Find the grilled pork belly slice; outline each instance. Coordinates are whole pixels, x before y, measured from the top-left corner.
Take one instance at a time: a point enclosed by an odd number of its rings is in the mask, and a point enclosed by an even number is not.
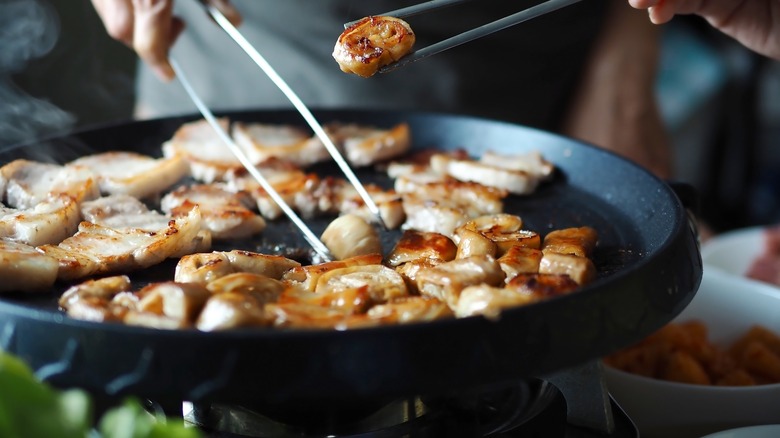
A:
[[[526,195],[535,191],[540,181],[537,177],[521,170],[508,169],[483,163],[472,159],[456,159],[444,154],[437,154],[431,157],[431,168],[438,173],[450,176],[460,181],[471,182],[477,182],[486,186],[504,190],[517,195]]]
[[[170,220],[166,227],[153,232],[137,229],[117,230],[88,222],[82,222],[77,233],[57,245],[44,245],[38,248],[45,253],[59,260],[58,278],[67,281],[94,275],[103,275],[121,272],[126,272],[154,265],[192,246],[192,242],[196,240],[201,229],[200,211],[196,207],[187,215]]]
[[[353,214],[361,217],[369,222],[377,222],[375,215],[369,210],[364,201],[352,184],[345,179],[328,177],[323,179],[313,194],[318,198],[318,203],[324,212],[344,215]],[[403,208],[401,196],[393,190],[386,191],[378,186],[371,184],[365,184],[364,187],[376,205],[383,222],[388,229],[395,229],[401,226],[406,218]],[[326,202],[323,197],[331,200]]]
[[[503,288],[498,288],[483,284],[479,285],[469,286],[462,291],[455,312],[458,317],[465,317],[475,315],[482,315],[491,319],[497,319],[503,309],[529,304],[555,296],[567,294],[579,288],[578,284],[566,275],[544,274],[518,274]]]
[[[113,151],[82,157],[69,163],[67,167],[81,167],[86,168],[96,175],[100,191],[104,194],[123,194],[142,199],[148,199],[156,197],[162,192],[168,189],[188,174],[189,170],[187,164],[181,156],[156,159],[152,157],[132,152]]]
[[[367,287],[355,287],[333,288],[316,292],[302,288],[297,284],[292,284],[285,289],[277,302],[266,304],[266,311],[273,319],[274,326],[314,328],[331,328],[342,329],[351,327],[377,324],[365,318],[365,313],[374,302]]]
[[[156,211],[151,210],[142,202],[136,198],[128,195],[121,194],[103,197],[83,203],[81,207],[81,213],[85,221],[117,230],[127,230],[138,229],[146,231],[155,231],[166,228],[171,218]]]
[[[545,253],[550,252],[564,254],[571,254],[583,257],[590,257],[597,243],[598,238],[598,234],[596,230],[587,226],[562,229],[551,231],[546,235],[542,244],[542,249]]]
[[[307,303],[291,302],[271,303],[266,306],[266,312],[272,318],[274,327],[290,327],[312,329],[328,329],[343,330],[362,327],[377,326],[379,322],[366,317],[365,314],[346,311],[342,308],[337,308]]]
[[[498,319],[501,313],[504,309],[529,304],[535,302],[536,298],[530,295],[518,293],[516,290],[491,286],[486,284],[470,285],[463,289],[454,311],[456,316],[460,318],[478,315],[482,315],[490,319]]]
[[[552,177],[555,167],[552,163],[544,159],[542,155],[537,151],[533,151],[522,154],[508,155],[500,154],[490,151],[486,151],[478,160],[483,164],[508,170],[525,172],[543,181]]]
[[[430,148],[412,151],[401,158],[391,161],[384,166],[386,172],[389,177],[393,179],[408,175],[413,175],[422,174],[431,176],[435,175],[441,178],[449,178],[431,169],[430,162],[432,156],[438,154],[446,154],[451,157],[457,159],[467,159],[470,155],[463,149],[458,149],[446,151],[438,149]]]
[[[329,210],[333,208],[331,199],[324,199],[325,205],[321,206],[321,196],[314,193],[320,188],[321,180],[316,174],[303,172],[292,164],[282,160],[272,159],[258,165],[257,169],[285,202],[304,217],[312,217],[319,214],[325,209]],[[283,211],[255,179],[244,170],[240,170],[231,173],[228,177],[228,189],[234,192],[243,191],[247,193],[255,200],[259,212],[266,219],[273,220],[282,216]]]
[[[248,272],[235,272],[216,279],[206,284],[206,288],[213,294],[230,293],[240,293],[253,295],[259,302],[263,304],[277,300],[286,287],[284,283],[279,280],[260,274]]]
[[[431,232],[436,232],[453,238],[455,230],[469,220],[483,215],[499,213],[503,210],[503,199],[506,195],[505,191],[493,189],[476,183],[451,181],[440,183],[431,183],[423,185],[416,192],[403,193],[403,205],[407,218],[403,228]]]
[[[213,294],[207,301],[196,322],[196,326],[199,330],[206,331],[224,330],[243,327],[268,325],[272,322],[263,309],[266,303],[276,302],[286,287],[281,281],[263,275],[244,272],[238,272],[226,275],[208,283],[205,287]]]
[[[209,123],[205,119],[183,124],[174,134],[173,137],[162,145],[162,152],[165,157],[171,159],[183,159],[189,166],[189,171],[192,177],[199,181],[206,183],[224,180],[227,174],[242,170],[243,166]],[[229,120],[225,118],[217,120],[225,131],[229,133]]]
[[[78,203],[70,196],[65,194],[51,195],[30,208],[21,209],[7,208],[0,205],[0,238],[35,246],[58,243],[75,233],[81,220]]]
[[[331,270],[321,275],[316,284],[315,293],[323,294],[351,289],[365,290],[374,303],[383,303],[398,297],[407,296],[408,293],[404,279],[394,270],[382,265],[374,265],[354,266]]]
[[[422,271],[429,268],[432,268],[444,262],[443,260],[429,259],[421,259],[407,262],[406,262],[394,268],[403,278],[411,295],[419,295],[419,291],[417,285],[417,275]]]
[[[370,308],[367,313],[368,318],[379,321],[383,324],[403,324],[407,323],[431,321],[451,317],[454,315],[450,308],[440,300],[422,296],[407,296],[405,297],[395,298],[386,303],[376,305]]]
[[[0,193],[0,200],[4,197],[7,205],[21,210],[33,208],[53,196],[64,195],[70,196],[77,204],[98,197],[99,193],[96,177],[89,169],[83,168],[67,167],[22,159],[18,159],[0,167],[0,185],[5,188],[4,193]]]
[[[588,258],[570,254],[562,254],[551,252],[543,252],[543,256],[540,262],[539,271],[540,274],[558,274],[567,275],[580,285],[584,285],[593,281],[596,277],[597,272],[594,263]]]
[[[357,266],[374,265],[382,264],[382,254],[368,254],[349,258],[342,260],[304,266],[299,266],[289,270],[282,276],[282,280],[295,287],[298,287],[304,290],[313,292],[317,286],[319,279],[325,274],[333,270]]]
[[[245,327],[266,326],[271,324],[271,320],[264,310],[263,304],[255,295],[238,292],[224,292],[211,296],[207,301],[196,322],[196,329],[203,331],[218,331]]]
[[[506,281],[507,283],[520,274],[538,273],[543,253],[541,250],[520,245],[515,245],[508,250],[500,257],[497,260],[502,269],[506,275]]]
[[[130,278],[125,275],[112,276],[95,279],[91,279],[70,287],[59,297],[58,304],[62,309],[67,310],[71,308],[75,303],[84,298],[90,297],[94,297],[102,299],[107,303],[113,299],[118,293],[132,290],[132,284]]]
[[[130,279],[124,275],[89,280],[70,287],[62,294],[58,302],[59,306],[72,318],[97,322],[114,321],[121,321],[127,312],[134,309],[137,302],[128,300],[123,296],[117,299],[120,294],[127,294],[131,292],[132,286]]]
[[[324,215],[347,214],[351,213],[361,216],[370,221],[375,221],[374,215],[370,212],[354,187],[346,179],[331,177],[322,178],[312,173],[305,173],[283,161],[272,160],[257,166],[261,173],[287,204],[305,218],[309,218]],[[283,213],[280,207],[252,177],[239,172],[230,178],[229,189],[237,191],[247,191],[256,202],[258,209],[263,217],[272,220],[280,217]],[[368,184],[366,189],[376,204],[384,221],[389,228],[398,228],[405,218],[399,194],[392,191],[385,191],[377,186]]]
[[[477,232],[495,244],[495,254],[491,255],[501,256],[512,247],[518,245],[534,248],[539,248],[541,239],[539,235],[535,232],[521,229],[523,225],[523,221],[519,216],[503,213],[480,216],[479,217],[469,221],[455,230],[455,240],[459,242],[462,235],[467,235],[476,241],[471,243],[477,244],[478,240],[474,235],[468,234],[468,231]],[[482,242],[483,249],[489,249],[484,242]]]
[[[485,236],[481,233],[460,227],[455,233],[455,235],[458,241],[456,258],[464,258],[472,256],[487,255],[494,257],[496,256],[497,246],[495,242]]]
[[[418,295],[417,282],[417,276],[420,271],[436,266],[447,261],[453,260],[456,256],[457,248],[450,238],[438,233],[406,230],[402,235],[391,252],[387,256],[386,261],[388,265],[395,268],[405,281],[410,292]]]
[[[432,232],[425,232],[413,230],[406,230],[399,239],[392,251],[388,254],[387,259],[388,265],[394,267],[410,262],[424,260],[447,261],[453,260],[456,256],[457,248],[451,239],[443,234]]]
[[[353,215],[344,215],[335,219],[326,227],[321,236],[321,240],[336,259],[340,260],[356,256],[372,254],[381,254],[382,250],[380,238],[375,228],[359,216]]]
[[[593,252],[598,240],[598,234],[594,228],[583,226],[550,231],[545,237],[541,247],[544,254],[540,263],[539,272],[550,274],[566,274],[580,285],[588,284],[595,279],[597,274],[595,266],[589,257]]]
[[[315,163],[330,159],[330,155],[320,140],[301,128],[287,125],[275,125],[269,124],[236,122],[233,126],[232,134],[235,141],[244,151],[252,163],[260,163],[272,158],[281,158],[300,167],[307,167]]]
[[[111,195],[81,204],[81,213],[85,220],[97,225],[124,232],[144,231],[153,233],[167,228],[172,218],[150,209],[142,201],[128,195]],[[171,256],[175,258],[201,251],[207,251],[211,246],[211,232],[207,229],[203,229],[198,232],[196,237]],[[186,211],[178,216],[186,216]]]
[[[190,328],[191,324],[185,321],[167,316],[163,314],[130,310],[123,317],[122,322],[127,325],[134,326],[139,326],[162,330],[180,330]]]
[[[437,184],[454,183],[458,182],[453,178],[436,172],[426,166],[408,173],[403,173],[394,178],[394,190],[398,193],[402,194],[407,193],[413,193],[423,189],[430,184],[439,183]],[[388,171],[397,169],[392,164]]]
[[[14,242],[0,237],[0,279],[0,293],[14,291],[34,292],[46,290],[52,286],[56,280],[58,268],[57,260],[38,251],[34,247],[21,243]]]
[[[364,77],[371,77],[382,67],[397,61],[411,51],[415,41],[415,35],[408,23],[398,18],[385,16],[371,16],[362,19],[344,30],[337,40],[332,54],[342,71]]]
[[[565,274],[524,273],[516,276],[508,282],[506,288],[511,289],[521,294],[530,296],[537,300],[539,300],[561,295],[565,295],[578,289],[580,285],[570,277]]]
[[[416,277],[417,284],[420,294],[443,300],[452,310],[457,309],[457,305],[462,289],[472,285],[485,284],[491,286],[503,285],[505,276],[498,263],[492,256],[473,256],[467,258],[457,259],[440,264],[432,268],[421,270]]]
[[[244,192],[234,193],[215,185],[202,185],[183,186],[165,195],[161,201],[161,210],[175,217],[186,213],[197,204],[200,208],[204,225],[210,232],[214,239],[232,239],[252,236],[261,232],[265,229],[266,223],[264,219],[249,209],[252,203],[251,197]]]
[[[374,302],[367,287],[343,287],[323,289],[318,292],[305,290],[299,287],[293,286],[285,289],[279,298],[277,302],[269,305],[278,304],[282,306],[293,305],[309,305],[336,309],[346,315],[355,315],[365,313]]]
[[[228,252],[218,252],[193,254],[182,257],[175,268],[174,281],[184,283],[197,283],[205,285],[209,284],[215,280],[230,274],[241,272],[259,274],[274,279],[281,279],[286,272],[296,267],[300,267],[300,263],[282,256],[261,254],[247,251],[233,250]]]
[[[498,213],[477,217],[468,221],[456,231],[463,229],[489,234],[499,234],[515,232],[521,230],[524,224],[522,218],[516,215],[504,213]]]
[[[145,313],[166,317],[178,322],[178,327],[187,327],[193,325],[207,301],[213,295],[203,285],[192,283],[163,282],[159,283],[153,283],[136,292],[141,298],[138,304],[138,312],[130,319],[134,325],[146,325],[147,321],[157,319],[152,317],[148,320],[137,313]],[[156,328],[163,328],[152,322],[149,326]]]
[[[346,160],[352,165],[358,167],[367,166],[399,156],[408,151],[411,145],[411,138],[409,126],[405,123],[400,123],[389,129],[382,129],[370,126],[354,124],[344,124],[332,123],[326,126],[326,131],[333,142],[344,150]]]

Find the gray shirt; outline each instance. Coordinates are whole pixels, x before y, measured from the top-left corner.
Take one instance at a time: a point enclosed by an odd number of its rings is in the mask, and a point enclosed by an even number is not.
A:
[[[240,29],[307,105],[313,108],[379,108],[432,110],[498,118],[546,129],[555,129],[578,79],[590,45],[597,34],[608,2],[594,0],[586,1],[417,62],[392,72],[364,78],[342,72],[330,54],[345,22],[399,8],[420,1],[350,0],[233,0],[244,19]],[[215,23],[211,22],[196,1],[181,1],[176,3],[176,13],[186,20],[187,26],[172,52],[209,106],[215,110],[288,108],[292,105],[267,77]],[[407,18],[417,37],[416,47],[421,47],[529,7],[539,1],[507,0],[477,0],[431,13]],[[139,74],[138,104],[143,117],[196,112],[178,83],[163,84],[142,65]]]

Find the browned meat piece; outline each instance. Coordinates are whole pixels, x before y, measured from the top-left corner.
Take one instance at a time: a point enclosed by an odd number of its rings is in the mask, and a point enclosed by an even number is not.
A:
[[[596,278],[596,268],[592,261],[588,258],[570,254],[562,254],[551,252],[545,252],[540,262],[539,271],[540,274],[564,274],[570,277],[580,285],[588,284]]]
[[[457,308],[457,304],[462,290],[469,286],[483,284],[490,286],[498,286],[503,284],[505,276],[498,263],[495,259],[489,256],[473,256],[468,258],[458,259],[440,264],[432,268],[421,270],[416,277],[418,289],[420,294],[443,300],[453,310]]]
[[[455,258],[457,251],[457,247],[450,238],[440,233],[411,230],[406,230],[401,237],[387,258],[388,265],[395,267],[408,262],[424,260],[428,260],[449,261]]]
[[[369,16],[348,27],[339,37],[333,51],[333,57],[338,63],[342,71],[365,77],[373,76],[381,67],[393,63],[410,52],[415,42],[415,35],[408,23],[398,18],[383,16]]]
[[[204,227],[208,229],[214,239],[231,239],[249,237],[261,232],[267,227],[264,219],[250,210],[253,202],[247,194],[241,192],[234,193],[215,185],[192,185],[194,186],[181,187],[165,195],[161,201],[161,210],[175,217],[185,214],[196,205],[200,207]]]
[[[297,287],[301,288],[308,291],[314,291],[320,278],[325,274],[333,270],[356,266],[377,265],[381,263],[382,259],[382,254],[370,254],[350,258],[342,260],[306,266],[299,266],[290,270],[283,275],[282,279]]]
[[[542,244],[542,249],[545,253],[552,252],[562,254],[571,254],[583,257],[590,257],[597,243],[598,235],[595,229],[587,226],[553,230],[546,235]]]
[[[327,247],[335,258],[339,260],[362,255],[377,254],[382,254],[381,242],[376,229],[362,218],[355,215],[345,215],[337,218],[330,223],[321,235],[321,240]]]
[[[282,256],[261,254],[247,251],[234,250],[227,252],[219,252],[192,254],[181,258],[176,267],[174,279],[178,282],[190,282],[206,285],[219,278],[237,272],[245,272],[259,274],[275,279],[280,279],[287,271],[300,266],[300,263]]]
[[[69,163],[68,167],[81,167],[86,168],[96,175],[99,188],[102,193],[110,195],[121,194],[132,196],[141,199],[153,198],[169,188],[188,174],[189,170],[186,162],[179,156],[158,159],[133,152],[112,151],[88,156],[77,159]]]

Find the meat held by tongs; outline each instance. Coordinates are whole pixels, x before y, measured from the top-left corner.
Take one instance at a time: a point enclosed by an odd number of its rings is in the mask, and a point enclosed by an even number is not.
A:
[[[344,24],[345,30],[339,37],[334,50],[333,55],[343,71],[366,77],[373,76],[376,72],[385,73],[413,62],[540,16],[578,2],[581,0],[549,0],[498,20],[464,32],[417,50],[411,51],[415,36],[410,24],[400,19],[472,0],[431,0],[419,4],[349,22]]]

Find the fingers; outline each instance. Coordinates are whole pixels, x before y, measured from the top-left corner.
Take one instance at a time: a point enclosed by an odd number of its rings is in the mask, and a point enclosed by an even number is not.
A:
[[[674,0],[629,0],[629,4],[636,9],[647,9],[650,21],[655,24],[662,24],[671,20],[677,12],[679,2]]]
[[[633,7],[637,9],[647,9],[656,5],[661,1],[659,0],[629,0],[629,4]]]
[[[109,35],[113,38],[122,42],[133,49],[144,62],[163,80],[172,80],[175,75],[168,58],[169,51],[184,28],[184,22],[173,15],[173,6],[174,0],[92,0],[93,5],[104,24]],[[228,0],[209,0],[210,4],[217,8],[230,22],[237,26],[241,23],[242,18],[240,14]]]
[[[677,10],[676,5],[672,2],[661,0],[656,5],[649,8],[648,12],[650,20],[655,24],[660,24],[665,23],[671,20],[678,11]]]
[[[134,19],[134,15],[131,0],[92,0],[93,5],[105,27],[107,32],[112,38],[121,42],[128,46],[132,47]]]
[[[157,76],[164,80],[172,80],[175,75],[168,59],[168,52],[183,28],[183,22],[174,18],[172,14],[173,6],[173,0],[131,0],[135,12],[134,21],[132,46],[142,60],[147,63]]]
[[[238,11],[232,5],[229,0],[210,0],[209,3],[215,7],[235,26],[239,26],[242,21],[242,17]]]

